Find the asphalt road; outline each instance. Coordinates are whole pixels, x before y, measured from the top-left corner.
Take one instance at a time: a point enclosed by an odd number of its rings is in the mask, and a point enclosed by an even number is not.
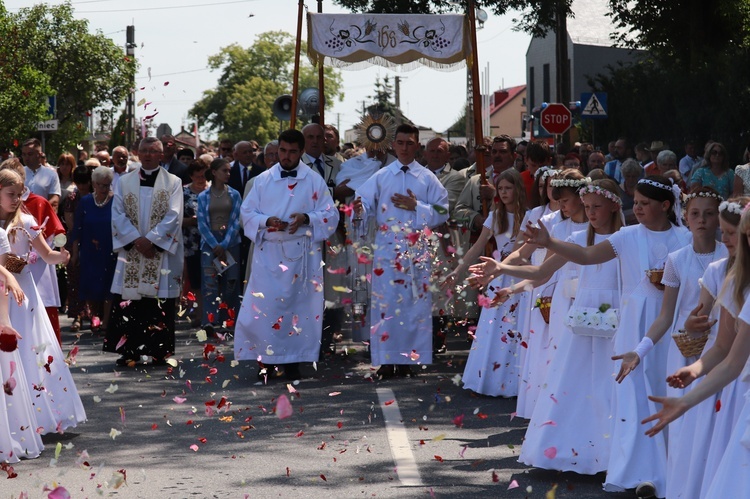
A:
[[[334,497],[373,497],[626,498],[634,494],[606,494],[601,491],[602,474],[593,477],[531,469],[517,463],[527,421],[512,417],[516,400],[479,397],[457,385],[470,346],[463,338],[450,338],[450,351],[422,371],[417,378],[376,381],[360,345],[342,344],[337,354],[329,356],[316,366],[303,366],[304,379],[290,386],[282,378],[259,384],[254,363],[233,361],[231,340],[199,342],[195,330],[178,330],[176,367],[115,367],[115,355],[101,353],[102,338],[85,329],[76,335],[64,332],[64,350],[68,352],[75,342],[80,350],[72,368],[89,420],[66,434],[45,436],[45,451],[42,457],[13,465],[18,477],[0,481],[0,497],[45,497],[57,486],[65,487],[72,497],[173,498]],[[281,420],[275,412],[277,400],[284,394],[290,399],[294,414]],[[203,358],[207,343],[216,348]],[[557,484],[555,496],[546,495]],[[62,317],[65,332],[70,321]]]

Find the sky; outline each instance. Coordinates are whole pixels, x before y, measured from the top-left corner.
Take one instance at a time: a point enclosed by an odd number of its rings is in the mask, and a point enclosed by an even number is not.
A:
[[[182,125],[191,126],[186,113],[206,90],[215,87],[221,71],[210,71],[207,67],[208,56],[218,53],[222,47],[235,43],[248,48],[260,33],[277,29],[296,34],[298,1],[294,0],[221,0],[210,2],[203,0],[76,0],[71,2],[77,19],[88,19],[90,32],[100,31],[124,47],[127,24],[135,25],[136,55],[141,65],[136,78],[136,101],[153,102],[148,110],[137,108],[136,118],[157,112],[156,123],[168,123],[176,134]],[[422,67],[409,71],[394,71],[375,66],[362,70],[342,70],[345,98],[326,113],[326,121],[338,126],[342,134],[358,122],[362,102],[374,94],[374,83],[377,77],[401,75],[401,108],[408,117],[418,125],[444,131],[460,116],[466,101],[466,68],[448,72]],[[512,30],[514,13],[499,17],[488,12],[489,19],[477,33],[480,70],[485,70],[489,64],[490,85],[493,90],[525,83],[525,56],[530,40],[528,35]],[[10,12],[39,3],[30,0],[5,0],[5,6]],[[330,0],[323,0],[323,12],[346,13]],[[317,0],[305,0],[311,11],[317,11]],[[52,5],[65,3],[60,0],[46,2]],[[306,26],[303,22],[303,39],[307,36]]]

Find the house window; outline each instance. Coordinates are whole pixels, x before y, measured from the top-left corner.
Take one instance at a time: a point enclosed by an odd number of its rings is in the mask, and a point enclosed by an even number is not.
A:
[[[529,68],[528,83],[528,90],[529,106],[532,110],[535,105],[535,70],[534,66]]]
[[[550,64],[543,64],[543,102],[551,102],[550,83]]]

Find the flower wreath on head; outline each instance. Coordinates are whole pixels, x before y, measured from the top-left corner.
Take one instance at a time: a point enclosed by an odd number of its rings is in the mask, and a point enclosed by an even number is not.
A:
[[[583,187],[579,191],[579,196],[582,197],[587,194],[596,194],[601,196],[621,206],[622,205],[622,201],[620,197],[608,190],[596,185],[589,184]]]
[[[722,201],[719,206],[719,212],[723,212],[725,211],[739,215],[742,215],[743,211],[748,207],[744,207],[740,204],[735,202],[726,201]],[[747,205],[750,206],[750,203]]]
[[[539,182],[540,184],[544,183],[547,178],[556,176],[559,171],[550,166],[541,166],[534,174],[534,179],[540,178]]]
[[[584,187],[590,184],[592,180],[588,177],[581,179],[567,179],[555,178],[550,181],[550,186],[559,188],[566,187],[576,188],[576,189]]]
[[[685,206],[692,200],[698,197],[705,198],[713,198],[719,201],[720,205],[724,202],[724,198],[716,192],[699,192],[697,193],[693,193],[689,194],[684,197],[684,204]]]

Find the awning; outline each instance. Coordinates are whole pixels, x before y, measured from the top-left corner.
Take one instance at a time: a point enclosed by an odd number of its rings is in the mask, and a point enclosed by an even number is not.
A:
[[[469,39],[468,21],[464,15],[388,14],[328,14],[308,13],[308,57],[314,66],[321,60],[326,65],[342,68],[355,69],[375,65],[396,69],[408,70],[420,65],[445,70],[454,70],[462,67],[471,53],[471,45]]]

